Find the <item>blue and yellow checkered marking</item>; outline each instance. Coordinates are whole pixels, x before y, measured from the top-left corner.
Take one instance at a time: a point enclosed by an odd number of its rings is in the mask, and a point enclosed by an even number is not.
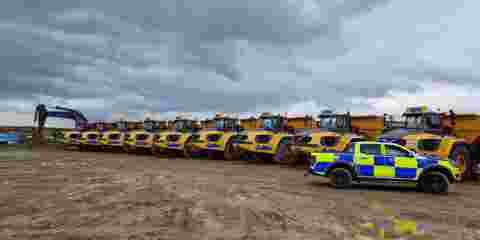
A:
[[[350,153],[342,153],[338,154],[332,153],[324,153],[316,155],[316,162],[311,166],[311,170],[315,173],[321,175],[326,173],[330,167],[337,163],[346,163],[350,165],[354,165],[358,175],[365,177],[393,178],[402,179],[416,179],[421,173],[423,169],[440,164],[437,158],[420,157],[416,159],[412,158],[404,157],[378,156],[365,155],[361,158],[355,159],[354,154]]]

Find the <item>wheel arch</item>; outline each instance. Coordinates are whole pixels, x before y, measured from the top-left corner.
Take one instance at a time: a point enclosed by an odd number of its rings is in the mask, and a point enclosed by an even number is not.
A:
[[[451,171],[446,168],[442,166],[432,166],[425,169],[423,170],[418,179],[420,182],[420,179],[429,173],[434,172],[440,172],[446,175],[451,184],[452,183],[455,181],[455,177],[453,175]]]
[[[357,176],[357,175],[352,165],[344,162],[338,162],[336,163],[335,163],[327,169],[326,173],[324,174],[328,177],[333,170],[337,168],[344,168],[348,169],[351,173],[353,178],[356,178]]]
[[[241,135],[237,133],[229,134],[225,134],[224,132],[225,139],[223,141],[223,148],[225,149],[228,144],[232,141],[238,136]]]

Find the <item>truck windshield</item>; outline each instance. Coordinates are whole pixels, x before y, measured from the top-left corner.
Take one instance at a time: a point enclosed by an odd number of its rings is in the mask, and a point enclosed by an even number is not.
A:
[[[174,126],[175,124],[175,128],[176,130],[180,130],[191,129],[192,127],[192,122],[187,120],[176,120]]]
[[[424,114],[422,115],[408,115],[404,116],[405,126],[407,128],[413,128],[417,129],[428,128],[432,128],[436,129],[441,127],[440,124],[441,126],[440,116],[437,114]]]
[[[266,129],[279,129],[281,126],[281,120],[280,118],[276,118],[272,117],[273,118],[264,118],[262,123],[262,127]]]
[[[336,128],[337,123],[336,119],[337,121],[336,117],[332,116],[330,117],[321,117],[319,121],[319,127],[322,128]]]
[[[233,119],[217,119],[215,122],[216,128],[220,130],[229,129],[233,129],[235,126],[235,122],[237,122]]]
[[[154,122],[149,121],[145,121],[144,124],[144,129],[147,131],[153,131],[154,127]]]

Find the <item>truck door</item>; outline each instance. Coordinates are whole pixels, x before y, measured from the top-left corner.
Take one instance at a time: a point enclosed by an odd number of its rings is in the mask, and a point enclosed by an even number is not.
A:
[[[395,178],[408,179],[415,179],[417,176],[417,161],[415,157],[411,155],[409,151],[398,146],[389,144],[385,144],[385,157],[393,160],[395,173]]]
[[[357,147],[355,157],[354,156],[355,169],[359,177],[375,177],[379,174],[375,167],[376,167],[376,159],[382,156],[381,145],[377,143],[363,143],[361,144],[354,144],[358,146]]]

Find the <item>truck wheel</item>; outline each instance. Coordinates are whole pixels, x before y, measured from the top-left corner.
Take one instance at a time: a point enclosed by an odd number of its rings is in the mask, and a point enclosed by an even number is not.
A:
[[[290,165],[297,163],[297,158],[293,149],[292,150],[292,145],[284,142],[280,142],[278,146],[277,151],[274,157],[274,161],[279,164]]]
[[[437,194],[442,193],[447,193],[449,188],[449,181],[446,175],[440,172],[436,171],[433,171],[428,173],[421,178],[419,182],[420,186],[420,189],[427,193],[433,193]]]
[[[160,157],[164,156],[163,152],[162,151],[159,147],[155,146],[152,146],[151,151],[152,155],[156,157]]]
[[[225,160],[229,160],[230,161],[235,160],[239,160],[241,157],[241,152],[234,144],[233,138],[231,138],[227,143],[224,152],[224,156]]]
[[[183,157],[188,158],[192,158],[194,154],[194,148],[192,143],[192,139],[190,138],[185,142],[183,150]]]
[[[457,166],[460,170],[461,176],[461,180],[470,178],[471,176],[472,163],[471,154],[469,150],[466,146],[460,145],[459,146],[455,146],[453,150],[452,151],[451,157],[456,167]]]
[[[352,176],[351,172],[348,169],[340,167],[332,170],[329,175],[330,180],[329,185],[336,188],[347,188],[351,187],[352,183]]]
[[[127,153],[132,153],[132,148],[128,145],[124,145],[123,147],[123,151]]]

